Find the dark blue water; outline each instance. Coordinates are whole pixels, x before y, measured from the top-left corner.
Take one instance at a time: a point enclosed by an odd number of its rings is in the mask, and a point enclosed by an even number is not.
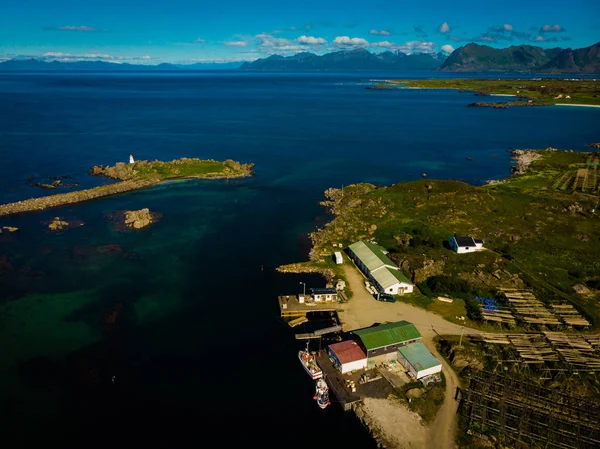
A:
[[[375,447],[353,415],[343,413],[336,403],[322,412],[313,401],[313,385],[295,357],[299,347],[290,328],[279,320],[277,294],[300,292],[301,284],[323,286],[319,277],[276,274],[278,265],[306,260],[310,245],[307,234],[329,219],[318,204],[325,189],[364,181],[382,185],[422,178],[459,179],[478,184],[511,174],[508,149],[553,147],[583,151],[586,143],[598,140],[599,109],[550,107],[495,109],[465,107],[475,99],[466,92],[413,90],[376,91],[363,89],[373,78],[389,78],[390,74],[93,74],[0,74],[0,193],[3,203],[54,192],[29,185],[63,175],[66,182],[86,187],[106,182],[86,174],[91,165],[126,161],[131,152],[137,160],[191,157],[237,160],[256,163],[255,177],[230,181],[189,181],[44,212],[0,219],[0,226],[18,226],[18,233],[0,235],[0,424],[7,435],[21,442],[58,440],[85,444],[134,442],[138,444],[215,441],[214,447],[228,447],[235,443],[312,447],[346,444],[352,447]],[[138,232],[119,232],[110,221],[111,212],[146,207],[163,215],[152,227]],[[55,216],[83,221],[84,226],[57,233],[47,231],[46,223]],[[106,318],[117,311],[117,325],[111,325]]]

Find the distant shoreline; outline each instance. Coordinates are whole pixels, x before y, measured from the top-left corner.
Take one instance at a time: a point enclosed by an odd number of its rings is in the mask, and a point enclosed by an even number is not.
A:
[[[583,107],[600,108],[600,105],[596,105],[580,104],[555,104],[555,106],[568,106]]]

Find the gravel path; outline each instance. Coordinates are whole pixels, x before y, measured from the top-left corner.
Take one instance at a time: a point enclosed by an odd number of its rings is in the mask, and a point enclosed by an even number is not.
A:
[[[398,444],[397,448],[405,448],[414,447],[438,449],[456,449],[455,439],[457,431],[457,403],[453,398],[459,382],[456,373],[437,351],[433,342],[436,333],[450,335],[461,335],[462,326],[447,321],[438,315],[402,302],[390,303],[377,301],[364,287],[365,278],[355,266],[346,261],[344,269],[349,286],[353,293],[352,299],[344,306],[344,310],[339,315],[345,331],[351,330],[389,321],[406,320],[414,324],[422,336],[422,341],[441,362],[446,381],[446,394],[444,402],[433,423],[427,428],[409,416],[412,412],[401,403],[393,400],[365,399],[365,409],[370,419],[377,423],[385,439]],[[423,428],[423,436],[416,426],[415,422]],[[465,334],[471,329],[464,328]]]

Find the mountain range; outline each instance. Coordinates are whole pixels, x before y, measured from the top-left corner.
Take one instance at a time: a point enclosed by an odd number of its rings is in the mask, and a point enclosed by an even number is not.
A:
[[[303,52],[290,56],[275,55],[249,62],[178,64],[163,63],[156,65],[147,65],[98,61],[80,61],[74,62],[44,61],[33,58],[25,59],[13,59],[0,63],[0,71],[161,71],[206,70],[275,71],[378,71],[393,70],[397,71],[418,70],[453,72],[468,72],[505,71],[547,73],[580,73],[585,74],[600,73],[600,42],[591,46],[578,49],[563,49],[558,47],[549,49],[528,45],[513,46],[502,49],[470,43],[455,50],[448,56],[443,53],[417,53],[409,54],[387,51],[380,53],[372,53],[362,48],[332,52],[320,56],[309,52]]]
[[[0,64],[0,71],[170,71],[193,70],[229,70],[238,68],[243,62],[209,63],[179,64],[162,63],[157,65],[118,63],[95,60],[70,62],[50,61],[44,61],[33,58],[23,59],[19,58],[5,61]]]
[[[449,56],[439,68],[440,71],[459,72],[510,71],[549,73],[600,73],[600,42],[588,47],[577,49],[564,49],[558,48],[544,49],[539,47],[527,45],[513,46],[503,49],[496,49],[488,46],[471,43],[457,49]]]
[[[325,70],[356,71],[367,70],[371,71],[390,70],[435,70],[443,63],[446,57],[443,53],[428,54],[422,53],[407,54],[400,52],[387,51],[376,54],[362,48],[339,51],[325,54],[321,56],[305,52],[286,57],[278,55],[273,55],[266,58],[243,63],[238,70],[255,71],[306,71]]]

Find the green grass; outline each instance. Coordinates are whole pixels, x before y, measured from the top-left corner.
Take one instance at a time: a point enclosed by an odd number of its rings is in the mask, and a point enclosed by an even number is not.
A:
[[[183,158],[181,159],[165,162],[161,161],[138,161],[132,164],[119,163],[111,167],[92,167],[92,173],[98,175],[102,175],[110,178],[122,180],[143,179],[152,179],[158,181],[162,181],[170,179],[185,178],[193,177],[198,178],[218,178],[247,176],[252,173],[254,164],[243,164],[230,160],[223,161],[207,160],[203,160],[195,158]]]
[[[410,410],[418,414],[426,424],[430,424],[434,420],[437,413],[443,404],[445,397],[445,392],[446,382],[444,374],[441,372],[441,382],[434,386],[424,387],[420,381],[416,381],[406,384],[401,389],[394,389],[392,394],[399,400],[407,405]],[[414,388],[424,388],[426,392],[419,398],[412,398],[409,402],[405,395],[406,391]]]
[[[573,81],[561,79],[523,80],[466,79],[452,79],[438,80],[394,80],[393,83],[397,85],[415,88],[442,89],[456,89],[485,94],[501,94],[516,95],[515,99],[523,98],[533,100],[535,104],[545,105],[556,104],[577,104],[600,105],[600,82],[592,80],[583,80]],[[497,102],[495,97],[481,97],[478,101]],[[566,99],[567,94],[571,99]],[[563,97],[557,99],[559,95]]]
[[[465,278],[479,290],[491,291],[492,273],[502,278],[495,284],[509,286],[515,275],[523,280],[527,286],[542,292],[541,299],[547,296],[545,283],[559,291],[551,294],[561,299],[567,298],[597,324],[600,325],[600,309],[595,301],[576,296],[572,290],[572,285],[594,279],[600,271],[600,211],[597,206],[600,196],[569,187],[565,190],[552,188],[559,177],[589,165],[598,153],[541,150],[540,159],[532,163],[525,174],[512,176],[503,184],[476,186],[457,181],[421,180],[382,187],[366,184],[357,184],[327,191],[324,204],[335,216],[335,220],[311,235],[314,243],[309,264],[338,268],[326,258],[321,261],[321,254],[333,253],[332,242],[340,242],[345,246],[362,239],[375,241],[388,250],[390,258],[400,266],[408,277],[442,275]],[[465,316],[464,303],[458,300],[451,305],[416,294],[399,299],[438,313],[455,322],[455,316]],[[482,238],[488,251],[457,255],[445,243],[452,234]],[[434,261],[434,271],[426,273],[424,260]],[[502,254],[510,254],[518,261],[518,265],[503,258]],[[536,276],[527,276],[526,271]]]

